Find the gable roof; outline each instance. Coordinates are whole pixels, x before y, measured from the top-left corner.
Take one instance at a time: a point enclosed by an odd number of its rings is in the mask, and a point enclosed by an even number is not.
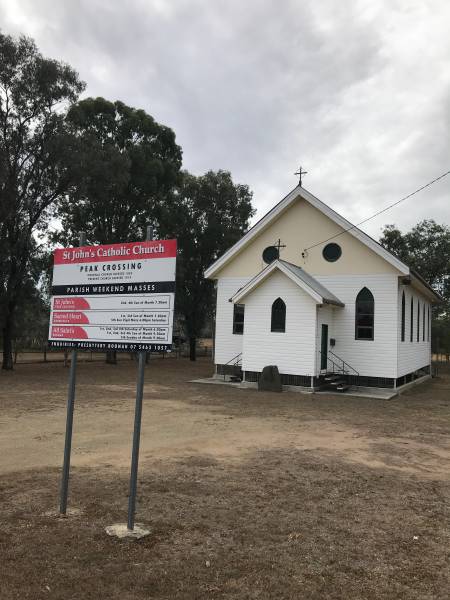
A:
[[[234,303],[238,303],[254,289],[259,285],[272,273],[277,269],[283,273],[288,277],[297,285],[306,292],[319,304],[331,304],[342,307],[345,305],[340,300],[312,276],[298,266],[283,260],[277,259],[271,263],[253,278],[244,286],[238,290],[230,300]]]
[[[409,267],[393,255],[372,238],[352,224],[332,209],[301,186],[297,186],[284,198],[263,217],[236,243],[209,267],[205,271],[205,278],[211,278],[233,258],[238,253],[244,248],[260,233],[265,229],[280,215],[286,210],[300,197],[309,203],[328,217],[338,225],[360,241],[393,266],[404,275],[409,275],[410,271]]]

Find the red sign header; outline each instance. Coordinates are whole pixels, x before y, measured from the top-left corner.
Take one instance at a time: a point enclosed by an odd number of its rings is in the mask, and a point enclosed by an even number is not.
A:
[[[159,240],[103,245],[91,246],[72,247],[54,250],[54,265],[68,264],[101,262],[123,260],[144,260],[158,258],[172,258],[176,257],[177,241],[174,239],[170,240]]]

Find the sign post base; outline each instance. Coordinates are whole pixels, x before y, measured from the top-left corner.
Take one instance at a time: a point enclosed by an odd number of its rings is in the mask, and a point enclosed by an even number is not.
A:
[[[116,537],[120,539],[130,538],[133,539],[140,539],[149,535],[150,535],[151,531],[142,524],[135,523],[133,529],[128,529],[127,523],[118,523],[112,525],[105,528],[106,533],[110,536]]]

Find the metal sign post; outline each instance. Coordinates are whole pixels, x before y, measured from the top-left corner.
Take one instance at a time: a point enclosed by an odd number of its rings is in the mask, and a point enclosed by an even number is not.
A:
[[[141,425],[143,392],[144,382],[144,373],[145,367],[146,351],[140,351],[138,354],[139,358],[137,380],[136,395],[135,414],[133,440],[129,495],[127,529],[133,532],[134,528],[137,484]],[[146,241],[151,241],[153,238],[153,228],[149,226],[146,233]]]
[[[60,497],[60,514],[66,515],[69,479],[70,471],[71,450],[72,440],[73,419],[74,409],[77,360],[77,348],[73,348],[71,354],[71,359],[69,379],[67,407],[65,442]],[[85,232],[80,232],[79,237],[79,246],[84,246],[86,242],[86,236]]]

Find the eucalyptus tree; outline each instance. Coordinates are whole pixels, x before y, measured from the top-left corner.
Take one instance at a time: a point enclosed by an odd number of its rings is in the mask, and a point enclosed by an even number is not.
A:
[[[380,243],[406,263],[419,272],[443,298],[443,302],[434,307],[432,313],[433,317],[432,328],[432,346],[433,352],[444,352],[448,355],[450,351],[450,226],[437,223],[432,219],[420,221],[409,232],[403,233],[394,225],[385,225]]]
[[[84,87],[77,74],[69,65],[42,56],[32,39],[24,37],[15,38],[0,33],[0,315],[3,349],[3,369],[13,369],[12,344],[17,313],[28,287],[23,283],[29,278],[30,266],[37,249],[35,234],[45,229],[56,204],[69,189],[73,175],[71,165],[76,163],[77,145],[68,132],[65,119],[65,111],[70,103],[75,102]]]
[[[252,193],[246,184],[234,184],[230,172],[220,170],[216,172],[210,171],[202,176],[194,176],[184,171],[181,182],[162,212],[159,228],[160,236],[177,238],[178,242],[177,264],[176,311],[182,322],[190,345],[190,359],[195,361],[197,341],[208,319],[213,316],[215,296],[213,282],[204,278],[204,270],[240,238],[248,228],[250,219],[254,213],[251,202]]]
[[[151,223],[157,226],[167,197],[178,180],[181,166],[182,152],[176,141],[174,132],[168,127],[159,123],[143,110],[130,107],[119,101],[112,102],[102,98],[87,98],[73,105],[68,112],[66,121],[69,131],[79,143],[83,150],[77,166],[76,181],[57,208],[62,230],[54,239],[65,244],[76,244],[79,230],[86,231],[88,243],[96,244],[116,243],[143,239],[146,226]],[[115,362],[115,352],[107,352],[107,362]]]
[[[444,302],[437,309],[437,313],[450,313],[450,226],[436,223],[432,218],[420,222],[404,234],[394,225],[386,225],[383,230],[380,243],[399,258],[412,267],[439,293],[443,296]]]

